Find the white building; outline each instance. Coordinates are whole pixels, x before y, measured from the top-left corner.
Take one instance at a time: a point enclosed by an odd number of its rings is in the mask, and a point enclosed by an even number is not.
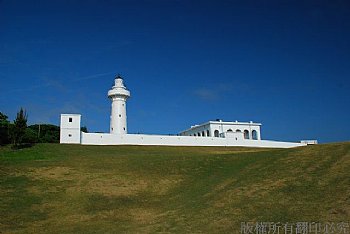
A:
[[[80,127],[81,121],[81,115],[79,114],[61,114],[60,127],[60,143],[65,143],[80,144],[81,142],[81,130],[80,132],[81,126]]]
[[[260,129],[261,123],[253,123],[252,121],[248,122],[240,122],[236,121],[234,122],[230,122],[219,120],[211,121],[198,125],[193,126],[185,131],[180,132],[180,136],[191,136],[214,137],[227,137],[243,139],[250,140],[248,139],[255,140],[261,140],[261,136]]]
[[[78,114],[61,114],[60,143],[95,145],[160,145],[183,146],[237,146],[254,147],[287,148],[307,145],[308,140],[300,143],[263,140],[261,138],[261,124],[251,122],[228,122],[219,120],[206,122],[200,125],[195,125],[188,129],[181,132],[178,136],[158,135],[132,134],[127,133],[126,101],[130,97],[130,93],[123,83],[123,79],[118,75],[115,79],[115,83],[111,90],[109,90],[108,95],[112,102],[111,106],[110,125],[110,133],[85,133],[80,131],[81,116]]]

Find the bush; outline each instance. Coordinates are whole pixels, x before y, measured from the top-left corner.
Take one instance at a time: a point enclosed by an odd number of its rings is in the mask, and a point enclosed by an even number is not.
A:
[[[29,128],[28,127],[25,131],[25,133],[23,139],[23,143],[26,143],[33,144],[37,142],[37,134],[33,129]]]

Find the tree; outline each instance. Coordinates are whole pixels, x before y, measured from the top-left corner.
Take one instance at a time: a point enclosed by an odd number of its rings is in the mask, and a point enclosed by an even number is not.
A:
[[[81,131],[87,133],[88,133],[88,130],[86,126],[82,126],[84,127],[81,127]]]
[[[12,138],[14,146],[17,146],[22,143],[23,138],[25,134],[27,126],[27,116],[26,111],[21,108],[19,112],[18,112],[15,121],[14,119],[14,123],[12,131]]]
[[[1,112],[0,113],[0,145],[4,145],[10,143],[10,139],[9,130],[10,122],[8,120],[8,116],[7,116]]]
[[[43,143],[59,143],[60,134],[60,130],[59,126],[57,126],[50,124],[34,124],[36,125],[31,125],[26,129],[30,129],[33,130],[36,134],[37,139],[36,142]]]
[[[7,118],[8,120],[8,116],[7,116],[1,112],[0,113],[0,123],[7,122],[8,122]]]

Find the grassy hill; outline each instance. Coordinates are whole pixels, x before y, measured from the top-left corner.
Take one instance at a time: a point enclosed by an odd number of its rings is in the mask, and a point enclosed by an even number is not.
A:
[[[271,221],[276,222],[319,221],[350,221],[350,143],[339,143],[288,149],[262,149],[227,147],[166,147],[144,146],[91,146],[48,144],[39,144],[31,148],[15,151],[5,148],[0,148],[0,233],[118,233],[122,232],[139,233],[169,232],[174,233],[239,233],[241,222]]]

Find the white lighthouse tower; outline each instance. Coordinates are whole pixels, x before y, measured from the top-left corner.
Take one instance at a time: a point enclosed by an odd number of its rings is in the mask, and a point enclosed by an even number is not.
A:
[[[108,91],[108,97],[111,99],[112,103],[110,121],[110,133],[115,134],[126,134],[127,132],[127,126],[126,105],[126,100],[130,97],[130,93],[126,88],[123,83],[123,78],[119,75],[115,78],[115,84],[112,88],[112,89]]]

